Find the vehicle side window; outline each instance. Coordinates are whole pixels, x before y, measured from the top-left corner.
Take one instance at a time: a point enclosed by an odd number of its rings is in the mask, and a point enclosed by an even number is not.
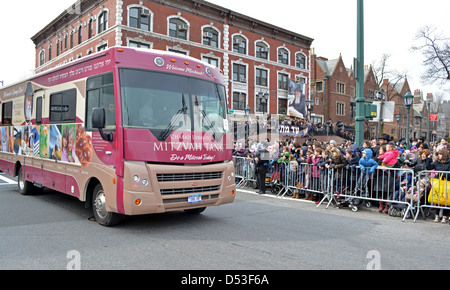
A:
[[[106,74],[97,76],[89,78],[87,82],[87,91],[86,114],[86,130],[93,130],[91,121],[92,111],[95,107],[105,108],[106,117],[105,124],[105,130],[115,130],[116,126],[115,111],[114,86],[113,81],[113,73],[108,73]]]

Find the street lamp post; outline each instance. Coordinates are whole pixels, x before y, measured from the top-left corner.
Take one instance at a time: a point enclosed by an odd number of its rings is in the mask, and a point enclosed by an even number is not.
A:
[[[396,115],[397,127],[397,141],[401,140],[400,139],[399,128],[399,122],[401,117],[400,115]]]
[[[429,145],[431,140],[430,133],[430,114],[431,114],[430,110],[430,106],[431,102],[427,100],[426,102],[425,100],[425,102],[427,106],[428,116],[428,120],[427,137],[427,141]]]
[[[311,100],[306,100],[307,108],[307,109],[309,113],[309,117],[308,121],[311,122],[312,115],[312,111],[314,106],[314,101],[310,99]]]
[[[249,138],[249,134],[250,126],[249,119],[251,111],[250,106],[249,108],[248,104],[244,110],[247,122],[246,121],[245,132],[245,142],[247,143]]]
[[[414,96],[410,93],[412,92],[407,92],[403,97],[405,106],[407,109],[407,130],[406,135],[407,149],[410,149],[409,130],[410,132],[410,109],[413,102]]]
[[[355,68],[356,70],[356,100],[355,98],[356,106],[355,131],[355,143],[360,146],[361,146],[364,139],[365,104],[364,89],[364,9],[363,0],[357,0],[357,59]]]

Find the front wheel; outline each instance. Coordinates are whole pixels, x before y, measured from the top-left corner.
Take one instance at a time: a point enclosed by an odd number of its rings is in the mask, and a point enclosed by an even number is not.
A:
[[[100,183],[95,188],[92,197],[92,205],[94,216],[96,220],[100,225],[107,226],[112,226],[118,224],[122,220],[122,216],[119,214],[107,211],[106,206],[106,198],[105,193]]]
[[[33,185],[31,182],[24,180],[23,172],[22,167],[20,167],[18,173],[18,190],[21,195],[31,195],[33,192]]]

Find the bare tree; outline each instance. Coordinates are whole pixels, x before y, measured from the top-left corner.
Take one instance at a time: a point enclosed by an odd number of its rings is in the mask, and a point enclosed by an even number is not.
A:
[[[436,83],[442,87],[446,82],[450,80],[450,38],[444,36],[436,32],[436,28],[433,26],[427,26],[420,28],[414,40],[423,42],[423,45],[414,45],[411,49],[414,51],[420,51],[425,58],[424,63],[426,70],[422,76],[422,82],[425,84],[432,84]]]
[[[392,100],[397,96],[395,93],[396,89],[398,89],[397,85],[401,83],[406,77],[406,72],[399,72],[396,70],[389,68],[388,61],[391,56],[390,54],[383,54],[379,63],[375,63],[372,65],[376,81],[379,88],[384,88],[384,93],[386,97],[386,101]],[[384,80],[389,80],[389,86],[383,86]]]

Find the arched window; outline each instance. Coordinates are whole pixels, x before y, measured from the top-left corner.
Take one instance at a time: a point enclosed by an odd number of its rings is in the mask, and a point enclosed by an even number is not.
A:
[[[219,47],[219,36],[218,31],[211,27],[207,27],[203,29],[203,37],[202,35],[203,43],[204,45],[208,45],[214,47]]]
[[[289,63],[289,53],[287,49],[283,48],[279,48],[278,51],[278,63],[280,63],[288,65]]]
[[[106,11],[104,11],[99,15],[98,20],[98,33],[100,33],[104,31],[108,28],[108,12]]]
[[[189,30],[189,26],[186,22],[181,19],[177,18],[171,18],[169,21],[169,36],[187,40],[188,32]]]
[[[306,69],[306,56],[302,53],[297,53],[296,56],[296,67],[302,69]]]
[[[45,64],[45,52],[46,51],[42,50],[39,55],[39,66],[41,66]]]
[[[247,52],[247,40],[243,37],[239,35],[233,37],[233,52],[241,53],[242,54],[246,54]]]
[[[255,50],[255,55],[257,58],[266,59],[267,61],[269,53],[269,49],[268,45],[264,42],[262,41],[260,41],[256,43]]]

